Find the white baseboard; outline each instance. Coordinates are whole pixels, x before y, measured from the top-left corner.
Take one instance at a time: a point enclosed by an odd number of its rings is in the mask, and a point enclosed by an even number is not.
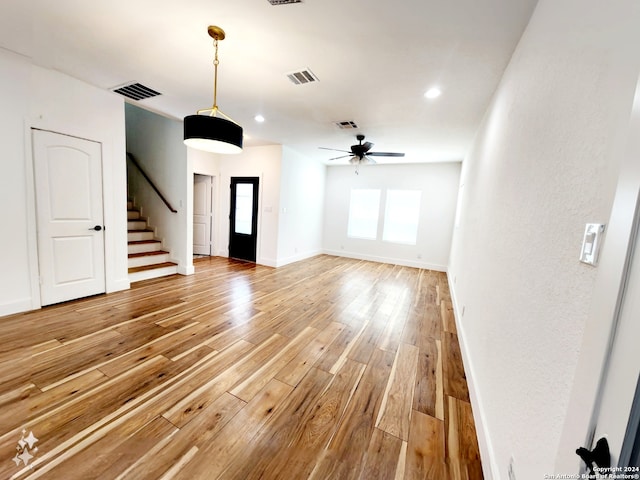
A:
[[[34,306],[30,297],[29,297],[18,300],[8,303],[0,304],[0,316],[4,316],[34,310]]]
[[[311,251],[303,253],[299,253],[295,255],[287,257],[283,259],[278,259],[275,266],[280,267],[293,263],[314,257],[319,255],[323,253],[320,249],[316,251]]]
[[[418,260],[410,260],[399,258],[385,257],[373,255],[369,255],[352,252],[348,252],[341,250],[323,250],[323,253],[330,255],[363,260],[411,267],[431,270],[443,272],[447,272],[447,267],[444,265],[433,264]]]
[[[278,266],[277,261],[278,260],[268,258],[260,257],[261,258],[257,258],[255,263],[259,265],[265,266],[272,267],[274,268]]]
[[[108,282],[107,285],[106,293],[111,293],[130,289],[130,281],[128,277],[123,279],[116,280],[112,282]]]
[[[195,273],[195,268],[193,264],[191,265],[178,265],[177,272],[182,275],[191,275]]]
[[[447,274],[454,311],[454,315],[459,343],[470,397],[480,453],[483,471],[485,480],[492,480],[496,479],[498,470],[490,436],[487,431],[485,425],[485,421],[486,415],[480,395],[476,387],[475,382],[477,378],[473,366],[467,346],[465,331],[457,312],[462,311],[457,301],[454,284],[448,274]]]

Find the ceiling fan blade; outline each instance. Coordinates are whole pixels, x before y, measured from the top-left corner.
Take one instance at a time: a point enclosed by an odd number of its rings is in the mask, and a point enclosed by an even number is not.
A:
[[[347,153],[351,154],[351,152],[346,150],[336,149],[324,147],[317,147],[320,149],[335,151]]]
[[[404,157],[405,155],[404,153],[388,152],[368,152],[367,155],[370,156],[377,156],[396,157]]]
[[[360,163],[365,164],[376,164],[378,163],[367,155],[365,157],[364,155],[363,161]]]
[[[368,141],[362,145],[363,149],[364,152],[368,152],[373,146],[374,144]]]
[[[350,153],[349,155],[345,155],[332,158],[328,159],[328,161],[336,160],[339,159],[348,157],[352,156]]]

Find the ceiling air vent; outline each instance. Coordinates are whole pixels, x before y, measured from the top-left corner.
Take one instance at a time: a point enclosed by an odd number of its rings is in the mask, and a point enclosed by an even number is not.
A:
[[[280,5],[287,4],[302,3],[302,0],[268,0],[271,5]]]
[[[358,125],[353,121],[343,121],[339,122],[335,122],[335,124],[338,128],[343,129],[358,129]]]
[[[306,69],[296,72],[286,74],[290,81],[296,85],[311,83],[319,81],[316,76],[310,69],[306,68]]]
[[[133,82],[113,88],[110,90],[126,97],[137,101],[161,95],[162,94],[142,84]]]

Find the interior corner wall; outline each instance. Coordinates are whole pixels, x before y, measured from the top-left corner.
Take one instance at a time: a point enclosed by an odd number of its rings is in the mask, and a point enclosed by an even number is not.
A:
[[[214,243],[214,247],[218,256],[228,257],[230,197],[230,177],[259,177],[258,234],[258,239],[256,263],[263,265],[276,267],[278,263],[278,243],[280,190],[282,158],[282,145],[271,145],[266,146],[245,147],[242,153],[235,155],[218,155],[220,170],[217,203],[217,221],[214,229],[217,233]]]
[[[446,271],[448,263],[459,187],[460,168],[460,162],[444,163],[360,166],[359,175],[355,175],[354,166],[328,166],[325,194],[324,238],[323,242],[324,252],[329,254],[435,270]],[[380,238],[373,240],[349,238],[347,234],[350,198],[350,193],[352,188],[361,189],[404,189],[421,191],[420,220],[416,245],[406,245],[384,241]],[[378,231],[381,232],[384,219],[384,206],[381,202],[379,214]]]
[[[499,86],[462,171],[459,223],[454,232],[449,274],[485,470],[486,478],[506,478],[511,458],[517,480],[540,479],[549,474],[577,474],[579,461],[574,451],[558,452],[560,441],[597,270],[578,261],[585,224],[608,222],[639,69],[640,9],[635,0],[617,0],[605,3],[594,0],[540,0]],[[556,455],[574,458],[575,472],[554,472]]]
[[[4,233],[0,237],[0,264],[4,265],[0,273],[0,316],[31,309],[39,305],[39,301],[33,300],[30,269],[28,225],[29,211],[27,192],[27,175],[26,168],[28,139],[25,125],[28,124],[30,71],[30,63],[25,57],[0,49],[0,102],[2,106],[0,113],[0,200],[5,207],[0,210],[0,218]]]
[[[106,288],[109,292],[128,288],[126,237],[126,170],[124,159],[124,112],[122,99],[115,95],[54,71],[35,66],[31,59],[0,49],[0,102],[3,107],[0,111],[0,133],[2,141],[0,149],[0,177],[2,184],[0,196],[4,205],[12,206],[2,210],[3,235],[0,252],[3,268],[0,274],[0,316],[40,307],[39,297],[35,213],[35,194],[32,177],[31,128],[37,128],[93,140],[102,143],[104,212],[105,225],[111,226],[105,232],[105,262]]]
[[[324,198],[325,179],[327,167],[323,164],[300,155],[288,147],[283,147],[280,185],[277,267],[317,255],[322,253]]]
[[[193,263],[192,224],[193,170],[183,140],[183,123],[126,103],[126,147],[128,152],[132,154],[177,213],[172,212],[141,176],[135,167],[129,165],[128,186],[129,196],[134,199],[136,206],[141,207],[143,216],[147,218],[151,227],[155,229],[158,239],[162,240],[163,248],[170,252],[172,261],[178,264],[178,272],[182,274],[193,274]]]

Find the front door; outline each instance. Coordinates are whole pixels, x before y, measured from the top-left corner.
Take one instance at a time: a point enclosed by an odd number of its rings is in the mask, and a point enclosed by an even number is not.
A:
[[[212,247],[212,202],[213,194],[212,177],[210,176],[195,174],[193,194],[194,198],[193,207],[193,253],[197,255],[205,255],[210,256]]]
[[[34,171],[36,194],[37,237],[41,291],[41,304],[46,305],[105,292],[105,269],[101,143],[45,131],[33,130]]]
[[[257,241],[258,188],[260,180],[256,177],[231,177],[231,184],[230,219],[230,230],[229,257],[254,262],[256,261]]]

